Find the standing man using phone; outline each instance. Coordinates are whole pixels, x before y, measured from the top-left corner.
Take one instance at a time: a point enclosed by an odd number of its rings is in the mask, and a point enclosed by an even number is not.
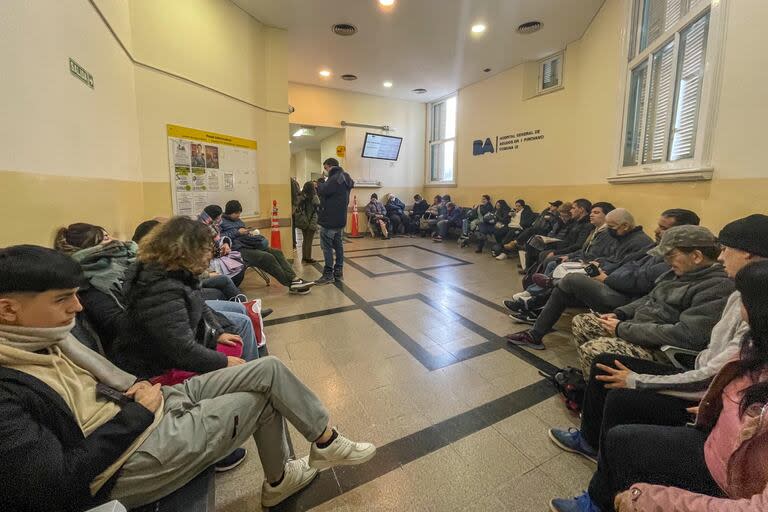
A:
[[[354,187],[354,182],[349,175],[340,166],[338,161],[334,158],[327,158],[322,165],[327,175],[327,179],[323,182],[318,184],[318,193],[320,200],[320,209],[318,219],[318,223],[320,227],[320,242],[324,257],[324,265],[323,276],[314,283],[320,285],[328,284],[343,279],[343,230],[346,224],[350,190]]]

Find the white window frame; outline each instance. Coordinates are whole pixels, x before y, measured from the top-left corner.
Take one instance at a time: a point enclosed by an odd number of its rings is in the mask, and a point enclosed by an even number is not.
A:
[[[711,160],[712,142],[716,114],[718,106],[723,60],[728,0],[699,0],[699,4],[694,6],[667,31],[667,35],[659,37],[630,60],[630,46],[633,42],[639,47],[639,24],[635,27],[634,21],[643,0],[625,0],[626,29],[622,33],[621,74],[619,81],[619,101],[617,129],[616,169],[613,176],[608,177],[608,182],[619,183],[711,180],[714,171]],[[709,9],[709,28],[703,80],[699,109],[694,156],[688,159],[624,166],[626,127],[632,70],[644,61],[649,61],[649,75],[646,82],[650,83],[650,65],[653,54],[674,39],[679,42],[681,32],[693,22],[701,17]],[[675,67],[677,67],[677,44],[675,50]],[[643,135],[645,124],[643,120]]]
[[[443,187],[448,186],[456,186],[457,180],[457,157],[458,149],[457,144],[458,136],[458,92],[454,92],[427,104],[427,121],[426,144],[426,159],[425,186]],[[433,107],[438,104],[445,102],[451,98],[456,98],[457,107],[456,132],[453,137],[434,140],[430,139],[432,133],[433,123]],[[453,163],[453,180],[448,180],[438,181],[432,180],[432,146],[443,143],[454,140]]]
[[[537,91],[536,96],[546,94],[560,90],[564,88],[563,78],[564,76],[564,67],[565,53],[564,51],[560,51],[537,62],[538,71],[537,82]],[[559,60],[559,64],[557,72],[558,78],[558,85],[547,88],[543,88],[544,67],[547,63],[554,60]]]

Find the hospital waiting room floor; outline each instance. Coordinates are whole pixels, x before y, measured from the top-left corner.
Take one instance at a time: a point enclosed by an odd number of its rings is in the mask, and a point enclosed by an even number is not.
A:
[[[315,287],[308,296],[293,296],[277,283],[267,287],[255,272],[249,272],[242,289],[251,297],[262,297],[265,306],[276,310],[265,323],[269,353],[278,357],[318,394],[330,411],[332,424],[351,439],[375,442],[378,455],[365,465],[332,469],[321,473],[309,487],[272,510],[405,511],[546,511],[550,498],[576,495],[585,489],[595,466],[578,456],[558,450],[547,438],[547,428],[574,426],[578,419],[567,411],[549,383],[538,372],[577,363],[567,332],[569,316],[561,319],[556,331],[546,337],[547,351],[530,351],[506,344],[503,335],[527,327],[510,321],[500,301],[521,290],[516,258],[498,262],[487,253],[475,254],[472,247],[460,249],[453,240],[435,244],[429,239],[400,237],[389,240],[355,239],[345,243],[346,258],[343,283]],[[249,458],[237,469],[216,476],[217,512],[259,511],[262,473],[253,441],[248,441]],[[290,437],[297,457],[307,455],[309,445],[291,426]],[[296,265],[300,277],[317,279],[321,265]],[[323,259],[316,239],[312,257]]]

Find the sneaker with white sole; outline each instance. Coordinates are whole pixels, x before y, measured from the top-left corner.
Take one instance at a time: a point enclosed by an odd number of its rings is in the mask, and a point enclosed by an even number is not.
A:
[[[307,456],[300,459],[288,461],[285,467],[283,480],[278,486],[272,486],[265,480],[262,485],[261,500],[263,507],[273,507],[304,488],[317,476],[318,470],[309,466]]]
[[[301,279],[295,279],[289,287],[289,293],[304,295],[309,293],[311,288],[317,283],[313,281],[305,281]]]
[[[355,465],[364,463],[371,459],[375,454],[376,450],[375,446],[369,443],[355,442],[346,438],[337,432],[337,437],[330,445],[325,448],[319,448],[316,443],[312,444],[309,457],[309,463],[311,467],[322,470],[341,465]]]
[[[507,259],[508,255],[506,253],[502,252],[496,256],[495,255],[495,259],[499,260],[503,260]]]

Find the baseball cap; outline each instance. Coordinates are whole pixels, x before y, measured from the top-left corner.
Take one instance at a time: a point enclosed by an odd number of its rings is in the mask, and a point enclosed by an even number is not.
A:
[[[665,256],[673,250],[677,248],[708,247],[716,247],[718,243],[717,239],[713,233],[708,229],[702,226],[688,225],[682,225],[673,227],[665,231],[659,244],[654,248],[648,251],[648,254],[654,256]]]
[[[563,204],[563,202],[559,200],[555,200],[557,201],[550,202],[548,203],[552,206],[558,208]]]

